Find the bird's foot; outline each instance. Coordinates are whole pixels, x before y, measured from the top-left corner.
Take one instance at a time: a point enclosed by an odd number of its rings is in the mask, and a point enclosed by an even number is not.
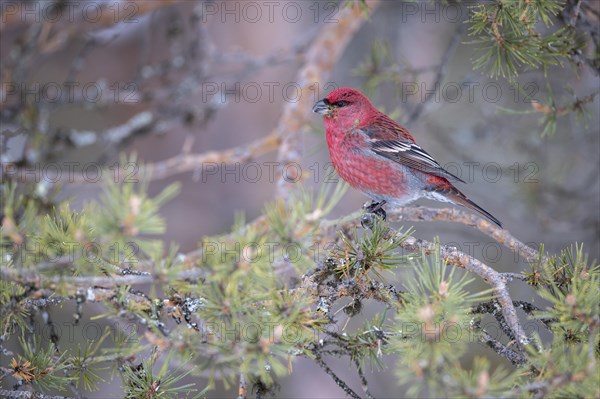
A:
[[[384,220],[386,219],[386,213],[383,207],[386,203],[386,200],[379,201],[381,202],[371,201],[370,203],[366,203],[363,205],[363,209],[365,209],[366,213],[371,213],[375,214],[379,216]]]
[[[386,219],[386,213],[383,207],[387,201],[383,200],[379,202],[374,201],[368,202],[363,205],[363,208],[365,211],[361,218],[361,224],[363,228],[372,229],[374,224],[374,216],[380,217],[384,222]]]

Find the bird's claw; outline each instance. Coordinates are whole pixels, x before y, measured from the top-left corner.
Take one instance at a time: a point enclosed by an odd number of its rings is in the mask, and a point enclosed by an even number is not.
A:
[[[374,224],[373,215],[380,217],[384,222],[386,219],[386,213],[383,207],[386,203],[386,200],[379,201],[381,202],[372,201],[363,205],[363,208],[365,211],[361,218],[361,224],[363,228],[372,229]]]
[[[386,213],[383,207],[386,203],[386,202],[387,201],[383,200],[379,202],[373,201],[370,202],[372,203],[366,203],[363,205],[363,209],[365,209],[366,213],[371,213],[375,214],[379,216],[384,220],[386,220]]]

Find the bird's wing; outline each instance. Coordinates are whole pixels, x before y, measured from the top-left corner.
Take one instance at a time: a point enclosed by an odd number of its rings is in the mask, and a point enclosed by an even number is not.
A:
[[[369,122],[367,126],[362,127],[361,130],[372,140],[398,140],[404,142],[416,143],[414,139],[408,130],[386,115],[380,112],[379,115],[373,120]]]
[[[414,143],[397,140],[375,140],[371,141],[371,149],[377,154],[404,165],[422,172],[437,176],[459,181],[464,183],[463,180],[446,170],[424,150]]]
[[[367,140],[371,145],[371,150],[375,153],[398,163],[422,172],[445,178],[462,182],[464,181],[446,170],[432,157],[428,153],[415,143],[411,134],[403,127],[382,113],[378,118],[367,126],[360,129],[366,136]]]

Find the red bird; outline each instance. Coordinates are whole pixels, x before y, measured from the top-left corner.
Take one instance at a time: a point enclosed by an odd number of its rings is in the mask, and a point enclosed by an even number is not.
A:
[[[337,88],[325,98],[314,105],[313,112],[323,115],[328,147],[332,163],[339,176],[353,187],[363,192],[377,203],[367,208],[373,211],[381,210],[381,206],[386,203],[396,206],[403,206],[419,198],[426,198],[461,205],[477,212],[502,228],[500,221],[469,199],[453,185],[451,181],[465,182],[443,168],[439,163],[417,144],[408,130],[374,107],[366,96],[357,90],[350,88]]]

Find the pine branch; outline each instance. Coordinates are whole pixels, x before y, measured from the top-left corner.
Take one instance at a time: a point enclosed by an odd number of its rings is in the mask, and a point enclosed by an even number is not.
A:
[[[454,208],[438,208],[413,207],[409,208],[399,208],[388,213],[392,221],[448,221],[461,223],[475,228],[522,257],[527,263],[536,263],[545,261],[545,256],[541,255],[534,249],[526,245],[514,237],[509,230],[500,228],[486,220],[470,212]]]
[[[534,249],[526,245],[514,237],[509,230],[500,228],[484,219],[470,212],[455,208],[432,208],[420,207],[407,207],[395,208],[387,212],[388,220],[399,222],[446,221],[460,223],[477,229],[520,256],[528,263],[546,262],[546,257]],[[323,221],[321,225],[331,236],[331,230],[333,230],[341,225],[348,228],[360,225],[360,210],[339,220],[331,220]]]
[[[484,279],[484,281],[492,287],[495,296],[502,309],[503,316],[519,347],[527,345],[529,341],[518,319],[516,311],[511,299],[504,279],[501,274],[496,271],[482,262],[460,251],[453,247],[445,246],[439,246],[440,253],[445,262],[451,265],[466,269]],[[429,242],[424,240],[418,240],[412,237],[401,243],[402,248],[417,253],[425,252],[427,254],[433,253],[437,249],[435,244]]]

